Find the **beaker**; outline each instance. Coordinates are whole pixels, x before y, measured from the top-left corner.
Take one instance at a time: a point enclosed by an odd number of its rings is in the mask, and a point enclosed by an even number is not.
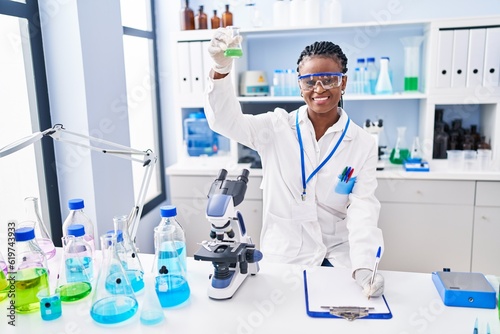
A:
[[[117,235],[117,241],[116,250],[135,293],[144,288],[144,283],[143,279],[144,271],[138,255],[136,247],[129,234],[128,229],[128,220],[127,216],[116,216],[113,218],[114,230]]]
[[[62,302],[71,302],[79,300],[89,295],[92,289],[91,282],[93,275],[93,256],[90,244],[83,239],[84,231],[84,226],[79,224],[68,227],[68,236],[62,237],[63,247],[63,256],[56,284],[56,292],[59,292]]]
[[[419,91],[420,62],[420,46],[424,38],[423,36],[411,36],[409,37],[405,37],[400,39],[404,47],[404,91]]]
[[[90,314],[93,320],[99,323],[106,324],[115,324],[126,320],[135,315],[138,309],[138,304],[131,285],[116,251],[117,237],[115,233],[107,233],[101,237],[102,262],[95,289],[93,296]]]
[[[53,258],[56,253],[55,247],[51,239],[51,237],[41,217],[39,209],[39,201],[37,197],[25,197],[24,202],[26,213],[26,220],[20,223],[18,227],[33,227],[35,230],[35,237],[36,241],[46,256],[47,260]]]
[[[62,315],[61,299],[58,292],[50,293],[49,289],[45,289],[38,292],[37,297],[39,300],[40,306],[40,310],[41,318],[46,321],[50,320],[54,320],[58,318]]]
[[[406,127],[397,127],[397,139],[394,147],[391,152],[389,159],[391,163],[396,164],[402,164],[410,155],[410,151],[407,146],[405,137],[406,133]]]
[[[9,287],[9,283],[7,280],[8,271],[7,268],[7,264],[4,259],[0,251],[0,302],[5,299],[8,295]]]
[[[163,225],[154,228],[155,255],[153,262],[153,274],[155,278],[155,288],[162,307],[169,307],[176,306],[186,301],[190,295],[190,290],[183,267],[181,264],[173,236],[175,232],[174,226],[170,225]]]
[[[241,43],[240,29],[241,28],[232,26],[225,27],[230,31],[231,35],[231,41],[224,52],[224,56],[226,57],[235,58],[241,58],[243,55]]]

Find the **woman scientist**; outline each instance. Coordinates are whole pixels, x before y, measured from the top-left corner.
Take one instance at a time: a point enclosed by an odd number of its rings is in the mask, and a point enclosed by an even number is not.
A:
[[[261,249],[267,261],[313,265],[329,265],[352,268],[354,278],[367,296],[381,296],[384,288],[384,277],[377,273],[371,285],[372,269],[378,247],[383,247],[382,231],[377,227],[380,205],[374,194],[377,184],[376,178],[377,148],[372,136],[355,124],[339,105],[347,84],[347,59],[340,47],[330,42],[316,42],[303,50],[298,60],[298,82],[305,105],[290,113],[281,108],[260,115],[249,115],[243,114],[229,75],[233,60],[224,56],[224,50],[240,42],[241,37],[233,38],[228,30],[220,27],[214,34],[208,50],[214,62],[209,78],[205,107],[206,116],[211,129],[257,151],[262,159],[263,178],[261,187],[263,191],[263,223],[261,239]]]

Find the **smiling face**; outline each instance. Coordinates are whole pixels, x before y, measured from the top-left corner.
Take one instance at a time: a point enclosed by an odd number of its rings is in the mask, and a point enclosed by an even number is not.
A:
[[[341,96],[341,92],[346,89],[347,77],[343,76],[340,87],[334,87],[330,89],[326,89],[319,83],[316,84],[313,90],[308,91],[301,87],[301,92],[305,101],[308,106],[308,112],[310,117],[321,116],[337,115],[337,109]],[[326,72],[343,72],[343,68],[339,62],[329,57],[319,56],[310,56],[304,59],[303,59],[299,66],[299,75],[312,74]]]

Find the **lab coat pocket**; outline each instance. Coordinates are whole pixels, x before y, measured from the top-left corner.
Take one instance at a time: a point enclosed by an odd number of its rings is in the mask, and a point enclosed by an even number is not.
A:
[[[264,253],[280,257],[283,257],[283,259],[296,256],[300,251],[302,243],[302,225],[300,221],[292,219],[283,218],[269,212],[268,214],[267,227],[263,237],[263,245],[265,245]]]
[[[328,204],[338,210],[342,211],[347,206],[349,195],[352,191],[357,177],[353,177],[348,180],[348,182],[342,181],[338,178],[336,179],[337,183],[333,186],[328,197]]]
[[[335,193],[343,195],[349,195],[352,191],[356,178],[357,177],[352,177],[346,182],[338,180],[338,182],[335,188]]]

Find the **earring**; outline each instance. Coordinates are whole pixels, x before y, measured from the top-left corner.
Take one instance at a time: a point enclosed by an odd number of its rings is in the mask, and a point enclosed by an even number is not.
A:
[[[303,97],[303,93],[301,91],[300,96]]]
[[[341,95],[344,95],[345,94],[345,90],[341,90]]]

